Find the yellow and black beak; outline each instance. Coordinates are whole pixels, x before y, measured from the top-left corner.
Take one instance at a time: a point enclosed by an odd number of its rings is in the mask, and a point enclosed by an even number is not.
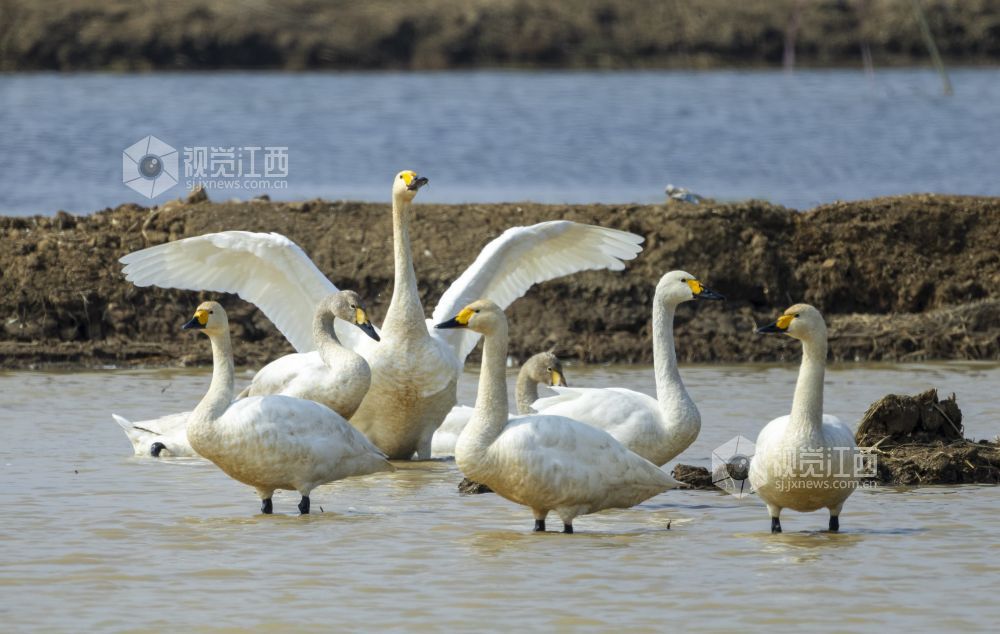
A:
[[[356,308],[355,325],[357,326],[370,337],[376,341],[380,341],[380,337],[372,324],[368,318],[365,311],[361,308]]]
[[[700,300],[713,300],[724,301],[725,297],[720,293],[703,285],[698,280],[689,280],[687,283],[691,289],[695,299]]]
[[[765,326],[760,327],[756,331],[757,334],[765,334],[786,333],[795,315],[783,315],[774,322]]]
[[[205,329],[208,319],[208,310],[199,309],[191,319],[182,326],[182,330],[197,329]]]
[[[556,368],[551,370],[550,375],[550,386],[555,386],[568,387],[568,384],[560,368]]]
[[[407,185],[407,189],[412,191],[416,191],[429,183],[428,178],[420,176],[414,176]]]
[[[435,325],[435,328],[442,329],[446,329],[467,328],[469,321],[474,313],[469,307],[465,308],[455,317],[449,320]]]

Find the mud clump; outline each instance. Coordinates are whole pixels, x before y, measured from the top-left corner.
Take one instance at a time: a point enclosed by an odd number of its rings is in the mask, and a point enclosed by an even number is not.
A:
[[[712,480],[712,475],[710,471],[703,467],[681,464],[677,464],[674,468],[672,474],[675,479],[685,484],[687,488],[707,490],[716,488]]]
[[[961,412],[954,395],[941,401],[936,390],[932,389],[916,396],[887,395],[872,405],[865,414],[855,436],[860,447],[872,447],[877,456],[877,480],[886,483],[908,485],[933,484],[1000,483],[1000,444],[983,440],[978,442],[965,439]]]
[[[487,485],[475,482],[467,478],[465,478],[458,484],[458,492],[462,495],[471,495],[493,493],[493,490],[489,487]]]
[[[411,238],[421,300],[428,315],[451,283],[469,266],[485,245],[511,227],[561,219],[612,227],[644,236],[643,252],[621,272],[589,271],[536,285],[506,311],[510,321],[510,355],[517,361],[554,346],[558,355],[581,362],[651,363],[652,357],[651,305],[656,283],[667,270],[685,269],[728,297],[726,302],[683,304],[674,323],[680,362],[797,361],[801,352],[785,339],[754,336],[755,324],[768,323],[789,304],[803,300],[821,309],[828,323],[832,361],[997,360],[1000,350],[1000,198],[914,195],[830,204],[804,213],[761,201],[665,205],[415,204]],[[258,367],[293,349],[259,309],[230,294],[136,287],[125,280],[117,258],[139,249],[192,236],[226,230],[278,232],[295,241],[333,283],[361,294],[376,324],[384,318],[393,287],[391,215],[387,204],[316,200],[289,202],[213,202],[198,196],[149,208],[129,204],[91,214],[0,218],[0,368],[211,365],[210,350],[179,328],[202,300],[220,300],[230,317],[236,363]]]

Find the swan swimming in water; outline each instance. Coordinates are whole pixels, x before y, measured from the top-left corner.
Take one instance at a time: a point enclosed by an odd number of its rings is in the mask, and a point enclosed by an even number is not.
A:
[[[568,417],[605,430],[627,448],[659,466],[666,464],[692,444],[699,434],[701,423],[700,413],[684,387],[677,364],[673,333],[674,314],[678,304],[693,300],[723,300],[723,296],[701,284],[695,277],[683,271],[673,271],[664,275],[657,285],[654,298],[652,327],[653,331],[654,365],[657,399],[627,388],[580,388],[554,387],[557,396],[540,399],[532,406],[540,413]]]
[[[454,315],[464,304],[483,296],[506,308],[534,284],[581,271],[596,269],[620,270],[641,251],[642,237],[626,232],[568,221],[553,221],[509,229],[485,246],[474,261],[443,294],[430,320],[426,320],[417,287],[409,234],[412,200],[428,180],[412,171],[402,171],[393,179],[392,198],[394,249],[394,288],[378,344],[337,322],[337,333],[342,343],[365,358],[372,372],[371,386],[351,422],[393,459],[430,458],[433,433],[456,403],[456,380],[466,357],[480,337],[472,331],[445,332],[433,330],[433,324]],[[137,285],[234,292],[258,306],[300,352],[312,351],[309,316],[321,299],[337,289],[293,242],[277,234],[226,232],[190,238],[145,249],[120,258],[127,278]]]
[[[518,373],[515,391],[515,401],[518,414],[536,413],[532,405],[538,398],[538,384],[544,384],[550,386],[567,386],[560,359],[551,351],[546,351],[533,356],[524,363]],[[457,439],[471,418],[475,408],[457,404],[449,413],[442,424],[434,433],[432,444],[432,458],[442,458],[453,456]]]
[[[781,533],[780,514],[785,507],[800,512],[810,512],[824,507],[830,510],[829,531],[839,531],[839,515],[846,500],[856,488],[858,480],[854,464],[857,447],[853,431],[836,417],[823,414],[823,387],[827,349],[827,327],[818,309],[806,304],[795,304],[772,324],[759,328],[757,333],[782,333],[802,341],[803,355],[790,414],[772,420],[760,432],[749,468],[750,483],[767,506],[771,519],[771,532]]]
[[[335,318],[355,325],[377,342],[379,336],[370,321],[358,295],[354,291],[342,290],[324,299],[316,309],[313,324],[313,340],[316,348],[314,352],[288,354],[264,366],[240,396],[257,396],[278,394],[315,401],[325,405],[347,419],[353,416],[371,385],[371,372],[367,363],[360,355],[340,345],[335,329]]]
[[[370,386],[370,370],[363,358],[339,345],[333,326],[335,318],[354,324],[376,341],[378,336],[355,292],[346,290],[337,292],[321,301],[316,310],[313,323],[313,335],[317,350],[313,352],[289,354],[267,365],[255,375],[252,383],[238,397],[278,394],[311,400],[324,404],[346,418],[352,416]],[[191,412],[187,411],[134,423],[116,414],[112,414],[113,419],[122,427],[133,446],[136,455],[150,455],[154,457],[194,457],[198,455],[187,442],[186,425]]]
[[[611,508],[628,508],[680,484],[668,474],[624,447],[604,431],[565,417],[539,414],[509,418],[505,366],[508,344],[508,323],[501,308],[490,300],[480,300],[467,305],[453,318],[436,326],[445,329],[470,329],[484,336],[482,368],[474,414],[456,444],[456,463],[467,478],[486,485],[504,498],[531,508],[535,519],[535,531],[544,531],[546,515],[552,510],[562,518],[565,533],[573,533],[573,521],[577,516]]]
[[[187,427],[188,442],[196,452],[214,463],[233,479],[256,488],[262,502],[261,511],[266,514],[272,513],[272,493],[278,489],[298,491],[302,497],[298,507],[301,514],[308,514],[310,509],[310,493],[317,486],[348,477],[394,470],[385,455],[341,416],[325,406],[311,401],[278,395],[253,396],[233,401],[234,368],[227,315],[217,302],[205,302],[199,306],[192,318],[182,328],[199,330],[209,337],[213,354],[213,374],[209,390],[190,416]]]

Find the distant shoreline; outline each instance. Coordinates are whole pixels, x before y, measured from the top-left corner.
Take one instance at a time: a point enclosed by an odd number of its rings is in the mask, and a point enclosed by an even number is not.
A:
[[[422,3],[289,1],[278,5],[186,0],[153,5],[115,0],[0,0],[0,72],[33,71],[276,70],[617,69],[662,69],[781,68],[792,49],[796,68],[863,68],[866,53],[875,67],[930,66],[931,59],[910,0],[888,0],[842,3],[797,3],[792,0],[704,0],[694,3],[677,0],[577,0],[573,2],[527,3],[520,0],[429,0]],[[996,65],[1000,60],[1000,41],[995,34],[994,17],[1000,13],[1000,0],[966,3],[923,0],[924,15],[946,65]]]
[[[537,285],[511,307],[511,355],[517,360],[553,346],[562,357],[585,362],[649,363],[651,359],[651,300],[659,276],[680,267],[726,295],[728,302],[685,305],[677,312],[677,353],[682,362],[723,363],[797,361],[800,349],[783,338],[754,336],[754,324],[767,323],[793,302],[806,301],[822,309],[829,325],[832,361],[1000,360],[1000,197],[913,195],[829,204],[802,213],[765,202],[646,205],[545,205],[526,203],[416,206],[412,234],[420,290],[428,315],[442,293],[488,242],[509,227],[562,218],[628,230],[645,236],[644,251],[621,272],[588,272]],[[382,321],[392,291],[391,224],[387,204],[313,200],[287,203],[261,201],[215,203],[175,200],[151,209],[132,204],[81,216],[0,217],[0,315],[0,368],[146,367],[211,364],[206,347],[178,329],[200,298],[219,299],[230,313],[237,364],[256,367],[292,349],[257,308],[230,295],[133,287],[122,277],[118,257],[146,246],[219,230],[276,231],[294,239],[337,286],[360,292],[376,324]]]

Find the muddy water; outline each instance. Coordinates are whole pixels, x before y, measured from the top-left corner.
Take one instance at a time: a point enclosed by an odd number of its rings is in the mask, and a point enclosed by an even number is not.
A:
[[[685,628],[790,630],[810,626],[849,631],[882,628],[987,629],[1000,617],[995,591],[1000,575],[1000,541],[996,537],[1000,488],[975,486],[861,490],[846,503],[840,535],[825,534],[826,514],[785,514],[783,535],[770,536],[767,512],[756,498],[742,501],[718,492],[670,491],[634,509],[578,518],[576,536],[530,534],[531,513],[493,495],[460,498],[454,489],[460,477],[452,461],[403,464],[397,473],[339,482],[313,492],[314,516],[295,517],[295,495],[275,496],[276,516],[259,516],[255,494],[203,461],[136,458],[109,413],[137,418],[195,404],[209,380],[203,371],[111,372],[66,374],[0,373],[0,509],[0,621],[7,632],[38,628],[69,631],[185,628],[197,631],[253,627],[266,631],[394,628],[421,631],[499,628],[661,631]],[[913,392],[931,386],[958,392],[969,435],[981,438],[1000,434],[1000,366],[948,365],[837,367],[828,373],[826,410],[855,423],[870,402],[890,391]],[[708,466],[712,449],[739,433],[753,437],[768,419],[787,412],[796,372],[790,366],[686,367],[683,374],[704,415],[702,435],[681,460]],[[649,367],[569,368],[569,380],[576,385],[616,384],[652,391]],[[467,373],[460,398],[473,399],[475,374]]]

